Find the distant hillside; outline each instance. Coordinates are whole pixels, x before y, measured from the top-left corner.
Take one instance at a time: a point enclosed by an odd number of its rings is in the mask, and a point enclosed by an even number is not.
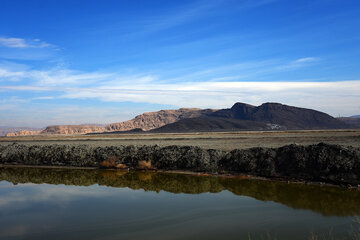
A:
[[[247,120],[273,124],[277,124],[288,129],[321,129],[344,128],[348,128],[349,126],[341,121],[338,120],[325,113],[314,110],[290,106],[277,103],[265,103],[259,106],[254,106],[242,103],[235,103],[232,108],[218,111],[210,116]]]
[[[110,124],[106,126],[90,125],[62,125],[50,126],[41,131],[22,131],[14,133],[8,133],[7,136],[54,134],[72,135],[77,134],[120,133],[139,133],[143,131],[160,132],[186,132],[209,131],[227,131],[250,130],[274,130],[297,129],[336,129],[351,128],[355,126],[353,122],[360,119],[355,117],[352,123],[346,119],[336,119],[325,113],[313,110],[285,105],[278,103],[265,103],[259,106],[255,106],[243,103],[235,103],[231,108],[218,110],[213,109],[181,108],[177,110],[163,110],[155,112],[150,112],[139,115],[130,120],[122,122]]]
[[[150,131],[156,133],[173,133],[180,132],[178,133],[185,132],[205,132],[228,131],[251,130],[264,130],[272,128],[269,124],[269,126],[265,123],[245,120],[235,119],[216,117],[210,117],[202,116],[204,117],[183,119],[171,124],[168,124],[162,127]]]
[[[360,118],[360,115],[353,115],[355,116],[350,116],[350,118]]]
[[[308,129],[334,129],[349,128],[349,125],[330,116],[330,115],[314,110],[289,106],[277,103],[266,103],[259,106],[254,106],[242,103],[235,103],[232,108],[220,110],[203,117],[190,119],[183,119],[171,124],[166,125],[160,128],[154,130],[151,132],[183,132],[218,131],[252,130]]]
[[[357,118],[356,116],[354,117],[340,117],[336,119],[338,119],[343,122],[344,122],[354,128],[360,128],[360,118]]]
[[[0,136],[6,136],[6,134],[11,133],[22,131],[41,131],[41,129],[37,128],[21,127],[7,127],[4,126],[0,127]]]
[[[7,133],[6,136],[17,136],[36,135],[49,135],[54,134],[67,135],[84,134],[94,132],[101,132],[105,131],[105,128],[100,126],[94,125],[56,125],[52,126],[48,126],[43,130],[23,130],[12,132]]]
[[[15,131],[7,134],[6,136],[14,136],[37,135],[50,135],[54,134],[65,135],[86,134],[95,133],[118,133],[122,132],[125,133],[129,132],[132,133],[134,129],[142,130],[143,131],[147,131],[161,127],[167,124],[173,123],[182,119],[189,118],[193,118],[208,115],[218,110],[214,109],[209,109],[187,108],[181,108],[177,110],[162,110],[155,112],[150,112],[142,114],[137,116],[133,119],[127,121],[116,123],[110,124],[105,126],[93,125],[59,125],[49,126],[45,129],[41,131]]]

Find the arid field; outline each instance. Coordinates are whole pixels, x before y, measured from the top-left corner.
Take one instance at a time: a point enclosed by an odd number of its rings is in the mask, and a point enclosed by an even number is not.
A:
[[[58,135],[36,136],[10,137],[0,137],[0,145],[7,145],[15,142],[27,145],[40,145],[57,144],[76,145],[85,144],[93,146],[144,145],[153,145],[166,146],[170,145],[187,146],[198,146],[207,149],[219,149],[223,150],[242,149],[254,147],[279,147],[285,145],[291,144],[308,145],[322,142],[332,144],[337,144],[345,146],[349,146],[360,147],[360,129],[354,130],[322,130],[316,131],[312,130],[304,131],[305,130],[297,131],[250,131],[218,133],[202,133],[170,134],[120,134],[98,135]]]

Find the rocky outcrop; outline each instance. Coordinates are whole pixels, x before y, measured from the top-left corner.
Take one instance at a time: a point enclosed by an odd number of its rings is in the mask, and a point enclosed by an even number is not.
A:
[[[266,148],[236,149],[230,152],[189,146],[169,146],[165,147],[153,146],[125,146],[91,147],[87,145],[73,146],[59,145],[37,146],[28,146],[16,144],[5,146],[0,146],[0,164],[42,165],[53,166],[94,167],[117,167],[133,169],[143,168],[147,169],[180,170],[202,172],[240,174],[246,174],[265,177],[328,182],[336,184],[348,184],[355,185],[360,184],[360,149],[335,145],[322,144],[306,146],[290,145],[278,148]]]
[[[14,132],[10,132],[4,135],[8,137],[17,136],[24,136],[33,135],[37,135],[41,134],[42,131],[40,130],[19,130]]]
[[[177,110],[163,110],[155,112],[150,112],[139,115],[132,119],[128,121],[117,123],[111,124],[106,126],[106,132],[117,131],[127,131],[138,128],[146,131],[158,128],[168,124],[176,122],[182,119],[190,118],[194,118],[207,115],[212,113],[217,110],[210,109],[186,108],[181,108]]]
[[[101,126],[93,125],[53,125],[55,126],[51,126],[45,127],[47,128],[40,133],[43,134],[62,134],[66,135],[83,134],[95,132],[103,132],[105,128]]]
[[[91,133],[102,132],[106,129],[104,127],[95,125],[56,125],[52,126],[47,126],[44,130],[38,131],[31,131],[23,130],[6,134],[7,137],[16,136],[38,135],[69,135],[82,134]]]
[[[38,128],[22,127],[0,127],[0,136],[6,136],[6,134],[11,133],[19,132],[20,131],[24,131],[25,134],[25,131],[39,131],[43,130]]]
[[[163,110],[155,112],[150,112],[142,114],[137,116],[133,119],[127,121],[116,123],[110,124],[105,126],[91,125],[59,125],[49,126],[45,129],[41,131],[17,131],[6,134],[6,136],[15,136],[38,135],[51,135],[55,134],[60,135],[73,135],[77,134],[100,133],[120,133],[122,132],[127,133],[136,132],[147,131],[161,127],[168,124],[173,123],[182,119],[190,118],[194,118],[208,115],[218,110],[211,109],[185,108],[181,108],[177,110]]]

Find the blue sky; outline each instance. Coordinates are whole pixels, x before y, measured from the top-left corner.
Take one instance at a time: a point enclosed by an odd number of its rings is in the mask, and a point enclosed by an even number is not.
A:
[[[229,107],[236,102],[244,102],[256,105],[266,102],[276,102],[320,110],[335,116],[348,116],[360,113],[360,2],[356,0],[221,0],[187,1],[120,1],[91,1],[1,0],[0,8],[0,126],[22,126],[41,127],[54,124],[105,123],[127,120],[143,112],[184,107],[217,108]]]

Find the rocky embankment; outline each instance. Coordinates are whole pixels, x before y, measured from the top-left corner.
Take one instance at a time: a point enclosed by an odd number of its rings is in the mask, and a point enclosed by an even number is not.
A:
[[[186,171],[216,173],[245,174],[271,178],[280,178],[294,180],[316,181],[337,184],[348,184],[356,186],[360,183],[360,149],[351,147],[344,147],[337,145],[320,144],[307,146],[289,145],[278,148],[254,148],[241,150],[225,151],[186,146],[169,146],[165,147],[153,146],[124,146],[92,147],[87,145],[73,146],[59,145],[35,146],[27,146],[14,143],[6,146],[0,146],[0,164],[7,165],[38,165],[107,168],[130,169],[177,170]]]

